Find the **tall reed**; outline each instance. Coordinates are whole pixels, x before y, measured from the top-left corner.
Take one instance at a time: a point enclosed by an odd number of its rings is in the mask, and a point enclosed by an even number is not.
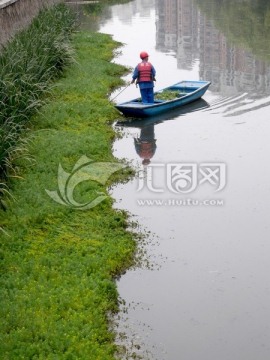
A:
[[[54,80],[58,78],[63,72],[66,66],[70,64],[73,60],[70,42],[70,38],[75,26],[75,17],[73,11],[63,4],[58,4],[49,8],[43,9],[39,14],[32,22],[28,28],[18,33],[1,49],[0,58],[0,197],[8,178],[14,174],[14,164],[19,155],[21,156],[25,148],[24,133],[27,128],[27,124],[32,115],[35,114],[45,101],[46,96],[50,91]]]

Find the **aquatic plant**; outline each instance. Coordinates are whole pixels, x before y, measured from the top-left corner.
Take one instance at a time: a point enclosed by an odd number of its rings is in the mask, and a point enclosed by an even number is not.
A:
[[[9,236],[0,233],[0,257],[2,265],[0,280],[1,293],[0,314],[0,351],[3,359],[100,359],[115,360],[116,349],[108,315],[116,312],[118,308],[118,294],[114,279],[125,269],[132,264],[135,247],[134,234],[127,231],[128,221],[126,213],[112,208],[113,201],[109,196],[97,206],[85,211],[77,211],[70,207],[61,205],[50,198],[44,189],[56,190],[57,184],[57,171],[60,162],[66,172],[70,172],[82,155],[86,155],[95,162],[117,162],[112,153],[112,141],[116,135],[111,125],[118,113],[108,99],[108,92],[124,82],[120,79],[126,69],[110,61],[117,45],[109,35],[77,32],[74,36],[77,63],[68,68],[64,76],[55,83],[50,99],[32,119],[30,131],[32,135],[30,150],[35,157],[35,162],[30,166],[21,165],[24,181],[12,179],[12,193],[17,200],[5,211],[0,211],[0,222]],[[77,186],[74,192],[74,198],[79,202],[86,201],[99,192],[107,193],[108,185],[128,174],[128,169],[125,173],[113,174],[105,186],[95,181],[84,181]]]
[[[180,97],[180,95],[179,91],[168,90],[164,90],[162,91],[161,91],[156,94],[155,95],[155,99],[160,100],[173,100]]]

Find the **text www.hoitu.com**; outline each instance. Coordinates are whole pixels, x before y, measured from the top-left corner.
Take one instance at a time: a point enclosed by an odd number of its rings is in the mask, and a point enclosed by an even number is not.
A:
[[[164,200],[160,199],[137,199],[137,204],[140,206],[180,206],[184,207],[193,206],[223,206],[224,204],[224,200],[222,199],[206,199],[202,200],[192,199],[168,199]]]

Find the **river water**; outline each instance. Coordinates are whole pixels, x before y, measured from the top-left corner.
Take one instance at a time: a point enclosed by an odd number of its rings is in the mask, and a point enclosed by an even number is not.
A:
[[[267,31],[270,15],[269,5],[264,1],[257,2],[257,6],[248,1],[242,2],[228,1],[225,6],[218,0],[199,2],[188,0],[136,0],[127,3],[110,7],[99,20],[99,32],[112,34],[114,39],[124,44],[114,61],[132,68],[140,61],[139,54],[142,50],[149,52],[151,61],[157,72],[156,90],[182,80],[210,80],[212,84],[202,100],[178,112],[154,119],[134,121],[122,124],[123,117],[114,126],[123,136],[114,143],[114,156],[128,161],[138,172],[134,179],[111,189],[116,208],[125,209],[131,214],[131,219],[140,224],[139,230],[148,235],[144,245],[150,263],[129,270],[118,282],[120,296],[125,302],[119,320],[119,342],[128,344],[130,350],[124,357],[130,360],[132,351],[146,359],[171,360],[213,360],[265,360],[270,358],[270,233],[268,216],[270,212],[270,168],[269,164],[270,138],[270,46]],[[123,101],[139,96],[139,90],[133,85],[122,92],[115,101]],[[118,89],[111,97],[115,96],[123,89]],[[130,81],[130,74],[123,79]]]
[[[113,127],[123,135],[114,144],[114,155],[120,159],[125,159],[136,171],[136,175],[131,181],[113,187],[110,191],[115,200],[115,207],[129,211],[131,219],[140,225],[134,230],[146,234],[141,246],[145,260],[122,276],[118,282],[119,295],[123,300],[122,310],[116,321],[119,343],[128,346],[122,358],[131,359],[135,353],[143,359],[168,360],[268,360],[270,355],[270,231],[268,218],[270,211],[270,168],[269,164],[270,112],[270,8],[266,0],[251,1],[187,0],[136,0],[109,7],[92,17],[90,7],[99,5],[86,5],[82,8],[75,4],[84,28],[112,34],[114,39],[124,43],[114,61],[132,68],[140,61],[139,54],[143,49],[148,52],[157,72],[156,90],[182,80],[209,80],[212,84],[203,99],[178,111],[154,119],[123,122],[124,118],[120,117]],[[1,32],[0,43],[4,43],[13,31],[24,26],[28,19],[16,7],[31,0],[25,0],[1,13]],[[139,96],[139,91],[133,84],[119,94],[123,87],[110,96],[118,102]],[[14,28],[14,15],[20,15]],[[123,78],[130,82],[131,73]],[[39,11],[38,5],[31,10]]]

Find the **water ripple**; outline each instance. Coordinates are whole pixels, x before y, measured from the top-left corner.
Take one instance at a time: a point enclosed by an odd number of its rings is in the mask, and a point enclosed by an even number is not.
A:
[[[217,99],[214,101],[209,103],[210,107],[203,111],[209,111],[214,114],[221,114],[225,117],[239,116],[249,112],[258,110],[262,108],[270,105],[270,97],[262,97],[255,94],[244,93],[233,97],[224,97]]]

